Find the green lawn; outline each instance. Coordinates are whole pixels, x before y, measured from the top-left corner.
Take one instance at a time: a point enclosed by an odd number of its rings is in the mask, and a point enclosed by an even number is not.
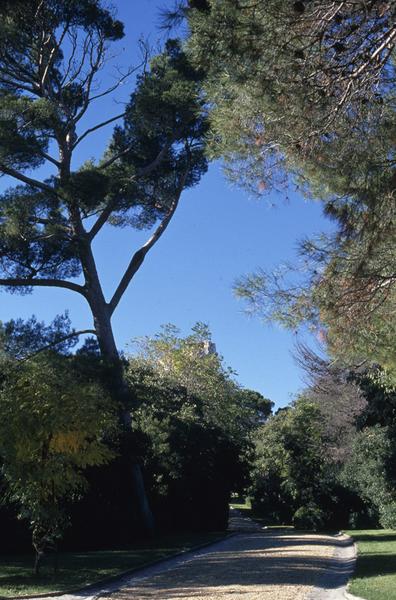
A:
[[[356,570],[354,576],[348,589],[352,594],[368,600],[396,600],[396,530],[351,530],[346,532],[353,537],[358,547],[358,557]]]
[[[247,498],[235,497],[231,499],[230,507],[233,508],[243,511],[251,511],[251,502],[249,498]]]
[[[43,594],[56,591],[70,591],[107,577],[114,576],[126,570],[133,569],[191,548],[223,538],[224,533],[207,533],[162,537],[150,543],[141,543],[128,549],[87,552],[64,553],[59,555],[59,574],[54,578],[51,560],[51,556],[47,558],[39,578],[34,577],[32,569],[33,555],[5,556],[0,556],[0,597],[36,594]]]

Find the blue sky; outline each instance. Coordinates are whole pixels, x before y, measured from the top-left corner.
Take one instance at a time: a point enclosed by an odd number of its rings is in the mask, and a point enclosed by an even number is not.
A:
[[[326,228],[319,203],[308,202],[296,194],[290,194],[288,203],[282,194],[264,196],[262,200],[249,198],[246,193],[230,185],[223,176],[220,164],[212,164],[208,173],[197,187],[185,193],[175,216],[164,236],[153,249],[122,300],[113,319],[114,329],[119,347],[124,348],[133,337],[156,334],[162,324],[172,322],[187,334],[196,321],[208,322],[218,349],[225,361],[239,373],[238,380],[245,386],[259,391],[281,406],[290,401],[291,396],[303,386],[302,375],[291,357],[295,336],[275,326],[264,326],[256,319],[248,318],[243,312],[243,304],[232,295],[232,284],[236,278],[259,267],[273,267],[294,257],[298,239]],[[19,317],[26,318],[34,314],[46,322],[67,308],[76,329],[92,326],[89,310],[83,299],[68,291],[42,288],[27,296],[10,295],[0,291],[1,321]],[[139,37],[148,37],[153,46],[163,34],[157,28],[159,21],[159,9],[167,3],[156,0],[118,0],[115,4],[119,11],[119,18],[124,21],[127,35],[120,44],[116,61],[120,66],[138,62],[136,49]],[[132,254],[150,233],[125,229],[106,228],[98,239],[95,250],[105,290],[109,296]],[[83,145],[74,167],[78,167],[78,162],[101,154],[111,133],[110,127],[95,134]],[[119,105],[108,99],[99,104],[84,123],[88,128],[99,116],[104,119],[121,111]],[[133,86],[126,84],[116,97],[118,101],[126,100]]]

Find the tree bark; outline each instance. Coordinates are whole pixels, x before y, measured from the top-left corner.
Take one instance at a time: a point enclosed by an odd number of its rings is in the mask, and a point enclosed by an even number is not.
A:
[[[74,200],[70,198],[69,205],[70,215],[77,244],[83,273],[85,281],[84,294],[90,307],[101,354],[108,364],[112,371],[111,392],[117,402],[121,403],[120,418],[123,438],[127,439],[131,432],[131,393],[124,377],[122,364],[116,344],[112,327],[110,306],[106,301],[100,281],[91,245],[92,241],[89,235],[84,228],[79,209]],[[150,537],[154,535],[154,519],[149,504],[144,484],[141,467],[135,457],[131,456],[131,474],[141,521],[145,530]],[[64,145],[62,167],[60,177],[63,184],[68,181],[70,174],[70,155],[68,150]]]
[[[93,315],[94,323],[101,354],[111,367],[112,374],[111,389],[116,399],[121,402],[120,419],[123,430],[123,435],[128,436],[131,430],[131,422],[130,407],[132,400],[132,394],[124,378],[123,367],[115,342],[111,321],[110,309],[105,300],[101,289],[91,289],[87,297]],[[136,457],[131,456],[131,475],[137,504],[141,521],[148,536],[152,537],[155,532],[154,518],[150,507],[145,488],[141,465],[136,461]]]

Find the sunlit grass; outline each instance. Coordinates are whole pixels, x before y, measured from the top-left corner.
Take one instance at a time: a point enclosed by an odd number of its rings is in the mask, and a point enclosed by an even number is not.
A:
[[[396,530],[352,530],[345,532],[352,536],[358,547],[358,559],[355,573],[348,589],[350,593],[368,600],[396,600]]]
[[[250,498],[242,498],[238,496],[236,496],[231,498],[231,500],[230,507],[236,509],[241,510],[245,510],[250,511],[251,509],[251,503]]]

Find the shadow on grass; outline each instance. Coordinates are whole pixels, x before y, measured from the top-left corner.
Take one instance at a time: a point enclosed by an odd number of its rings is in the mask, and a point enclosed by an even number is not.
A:
[[[59,574],[54,575],[54,559],[51,554],[44,558],[42,569],[39,578],[33,575],[33,555],[7,556],[0,556],[0,599],[11,596],[42,594],[56,591],[63,592],[79,589],[104,579],[117,577],[124,572],[144,567],[148,564],[164,559],[198,545],[215,542],[224,537],[223,533],[216,532],[204,534],[177,535],[158,539],[154,544],[150,542],[137,545],[128,549],[62,553],[59,554]]]
[[[353,533],[353,539],[357,542],[381,542],[379,543],[386,542],[396,542],[396,533],[385,534],[381,535],[382,534],[375,535],[363,534]]]
[[[376,577],[384,575],[396,575],[396,554],[382,555],[384,554],[365,554],[359,557],[355,574],[355,578],[363,578]]]

